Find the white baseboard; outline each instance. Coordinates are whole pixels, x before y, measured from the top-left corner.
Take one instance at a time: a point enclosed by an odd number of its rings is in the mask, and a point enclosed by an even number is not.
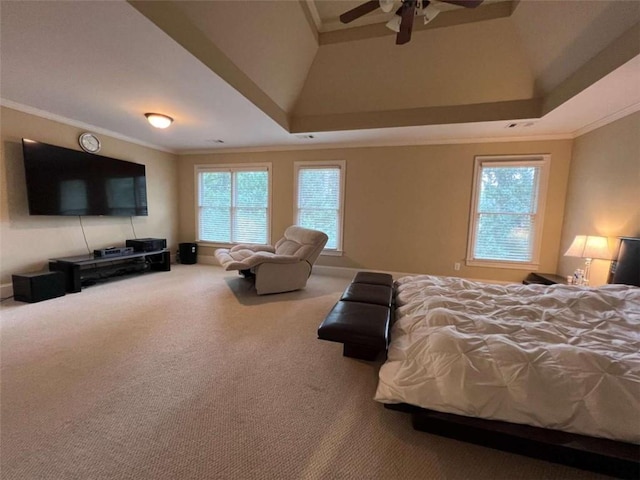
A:
[[[358,268],[326,266],[316,264],[313,267],[313,273],[330,276],[349,278],[353,278],[357,272],[365,271],[368,272],[383,273],[390,274],[395,279],[411,275],[419,275],[419,273],[411,273],[379,270]]]
[[[411,272],[402,272],[355,268],[314,265],[313,268],[313,273],[323,275],[347,278],[353,278],[357,272],[364,271],[368,272],[385,273],[392,275],[394,280],[407,276],[425,275],[425,273]],[[471,281],[496,284],[510,284],[515,282],[495,280],[481,279],[461,277]]]
[[[197,259],[197,263],[204,264],[220,266],[219,262],[218,262],[216,257],[212,255],[198,255]]]
[[[350,278],[354,277],[357,272],[362,271],[366,271],[382,273],[390,273],[395,278],[407,275],[416,275],[416,273],[387,272],[386,271],[356,268],[325,266],[315,264],[313,267],[312,272],[316,274],[338,277]],[[220,264],[215,256],[211,255],[198,255],[197,259],[197,263],[211,265],[220,266]]]
[[[315,264],[312,268],[312,272],[313,274],[330,276],[344,278],[352,278],[358,270],[352,268],[340,267],[324,266]]]
[[[319,275],[323,275],[344,278],[353,278],[357,272],[364,271],[391,274],[394,280],[406,276],[420,275],[420,273],[414,273],[376,270],[357,268],[314,265],[312,273]],[[209,265],[220,266],[215,256],[209,255],[199,255],[196,263]],[[0,298],[12,297],[13,293],[13,287],[11,283],[0,284]],[[512,282],[494,280],[474,279],[468,279],[481,282],[497,284],[507,284]],[[174,255],[171,259],[175,262]]]
[[[410,276],[421,275],[425,273],[413,272],[407,272],[389,271],[370,269],[346,267],[327,266],[315,264],[313,267],[312,272],[314,274],[330,276],[342,278],[353,278],[356,274],[356,273],[361,271],[391,274],[394,280],[398,279],[405,276]],[[221,266],[214,255],[199,255],[197,261],[198,263],[203,264]],[[467,278],[469,280],[487,283],[500,284],[514,283],[505,281]]]
[[[12,283],[3,283],[5,284],[0,284],[0,298],[5,298],[13,296],[13,287]]]

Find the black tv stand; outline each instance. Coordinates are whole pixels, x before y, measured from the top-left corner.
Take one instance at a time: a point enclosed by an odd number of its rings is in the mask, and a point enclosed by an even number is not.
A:
[[[95,257],[91,254],[69,257],[50,259],[49,264],[49,271],[61,271],[65,276],[66,293],[80,292],[83,286],[95,284],[97,281],[121,275],[150,271],[170,271],[170,253],[168,249],[148,252],[137,252],[125,255],[110,257]]]

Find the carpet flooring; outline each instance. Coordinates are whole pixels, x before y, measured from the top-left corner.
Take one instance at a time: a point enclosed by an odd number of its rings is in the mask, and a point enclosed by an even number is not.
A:
[[[406,414],[387,410],[373,400],[380,363],[344,358],[341,345],[317,340],[315,330],[350,280],[312,274],[306,290],[257,298],[248,280],[210,265],[172,265],[172,272],[157,272],[103,283],[74,294],[34,304],[5,301],[0,308],[0,475],[3,480],[60,479],[510,479],[602,478],[595,474],[414,431]]]

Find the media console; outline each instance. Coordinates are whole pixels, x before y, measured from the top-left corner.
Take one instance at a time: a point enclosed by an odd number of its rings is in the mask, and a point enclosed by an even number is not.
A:
[[[131,273],[140,273],[148,271],[170,271],[170,253],[168,249],[156,250],[158,251],[140,252],[110,257],[96,257],[92,255],[86,255],[49,259],[49,271],[61,271],[65,278],[66,293],[80,292],[83,285],[91,284],[103,279]]]

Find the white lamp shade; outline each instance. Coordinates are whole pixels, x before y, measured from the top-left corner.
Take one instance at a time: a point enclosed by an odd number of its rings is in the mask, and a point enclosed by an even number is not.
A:
[[[611,253],[608,246],[608,241],[607,237],[595,236],[577,235],[574,239],[571,245],[564,255],[566,256],[595,259],[611,259]]]

